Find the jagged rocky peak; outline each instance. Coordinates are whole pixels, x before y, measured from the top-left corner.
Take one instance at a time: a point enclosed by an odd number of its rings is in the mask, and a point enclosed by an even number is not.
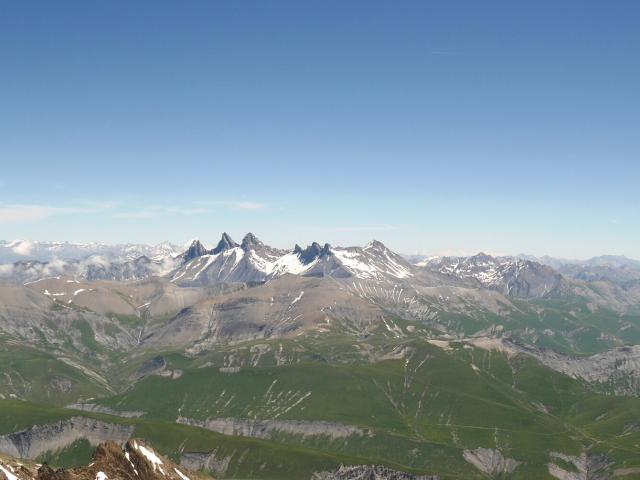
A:
[[[241,248],[245,251],[247,251],[261,247],[264,245],[253,233],[249,232],[244,237],[241,244]]]
[[[318,258],[323,258],[331,254],[331,246],[328,242],[323,246],[316,242],[314,242],[305,249],[301,249],[301,247],[296,244],[294,251],[299,257],[303,264],[307,264],[312,262]]]
[[[184,254],[184,260],[189,261],[200,256],[207,254],[208,252],[202,243],[198,239],[194,239]]]
[[[230,249],[235,248],[239,246],[225,231],[217,245],[212,252],[213,254],[217,254]]]

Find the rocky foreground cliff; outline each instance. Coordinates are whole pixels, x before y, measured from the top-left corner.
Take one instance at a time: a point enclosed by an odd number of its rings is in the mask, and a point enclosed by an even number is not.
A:
[[[14,459],[10,457],[0,457],[0,480],[139,480],[193,480],[199,475],[176,465],[166,458],[156,453],[151,447],[139,440],[130,440],[122,447],[111,441],[101,444],[96,448],[91,463],[85,467],[66,469],[54,469],[46,464],[41,465]]]

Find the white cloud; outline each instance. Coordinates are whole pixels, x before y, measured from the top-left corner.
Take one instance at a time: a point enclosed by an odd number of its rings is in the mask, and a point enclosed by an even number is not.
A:
[[[48,276],[52,276],[57,275],[63,273],[66,265],[66,262],[56,257],[54,257],[45,264],[42,270],[42,274]]]
[[[16,254],[22,256],[26,256],[30,255],[34,247],[33,243],[27,240],[17,240],[12,242],[8,245],[12,250]]]
[[[0,264],[0,278],[9,277],[13,274],[14,269],[13,264],[9,263],[10,264]]]

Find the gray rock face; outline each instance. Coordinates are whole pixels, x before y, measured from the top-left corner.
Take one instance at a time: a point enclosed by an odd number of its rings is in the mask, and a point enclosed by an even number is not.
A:
[[[308,264],[319,258],[322,258],[330,255],[331,247],[329,244],[325,244],[323,248],[318,242],[314,242],[305,249],[301,249],[297,246],[297,252],[299,257],[304,264]]]
[[[526,349],[527,353],[537,358],[540,362],[553,369],[574,378],[579,378],[585,380],[598,388],[607,390],[619,395],[637,395],[640,391],[640,345],[621,347],[587,357],[575,358],[546,350],[542,351]]]
[[[132,435],[134,427],[108,423],[84,417],[73,417],[69,419],[50,424],[40,425],[35,425],[25,430],[0,436],[0,452],[18,458],[33,459],[48,451],[53,451],[61,449],[80,439],[87,439],[90,444],[95,446],[107,441],[113,441],[123,445]]]
[[[227,250],[238,247],[239,246],[226,232],[222,234],[222,237],[217,246],[210,252],[215,255]]]
[[[186,452],[182,454],[180,461],[180,465],[191,470],[197,471],[202,470],[209,472],[217,476],[222,476],[226,473],[233,455],[224,455],[219,452],[217,448],[212,451],[207,453],[196,453]]]
[[[179,417],[176,421],[182,424],[200,427],[227,435],[243,436],[268,439],[278,432],[306,437],[317,436],[324,436],[332,439],[348,437],[354,435],[361,436],[365,435],[365,431],[357,427],[331,422],[315,421],[281,420],[254,420],[233,418],[198,420],[183,417]]]
[[[138,418],[144,415],[146,412],[138,411],[117,411],[107,407],[100,405],[85,403],[69,404],[65,408],[96,413],[99,413],[116,416],[124,418]]]
[[[51,389],[66,393],[70,392],[73,388],[73,382],[67,378],[61,377],[52,377],[48,384]]]
[[[584,452],[578,456],[573,456],[551,451],[550,455],[553,460],[548,465],[549,474],[560,480],[605,480],[610,478],[609,472],[610,462],[609,458],[605,455],[592,455]],[[571,464],[575,467],[575,471],[568,471],[554,463],[553,459],[558,459]]]
[[[469,343],[484,349],[502,351],[510,355],[521,354],[531,356],[547,367],[571,377],[584,380],[600,390],[604,390],[619,395],[638,395],[640,391],[640,345],[620,347],[586,357],[572,357],[549,350],[540,349],[498,338],[479,337],[469,340]]]
[[[431,476],[415,475],[391,469],[383,466],[377,465],[370,466],[364,465],[356,466],[342,466],[337,470],[333,472],[318,472],[313,474],[311,480],[438,480],[439,476]]]
[[[508,474],[512,473],[521,462],[511,458],[505,458],[500,451],[493,449],[489,449],[480,447],[473,450],[466,450],[462,453],[465,460],[473,465],[479,470],[487,474],[492,475]]]
[[[208,252],[202,243],[198,240],[194,240],[190,245],[188,249],[182,254],[182,258],[184,262],[186,262],[203,255],[207,254]]]
[[[246,251],[253,249],[259,248],[264,246],[263,242],[262,242],[252,233],[250,232],[246,234],[241,243],[241,248]]]

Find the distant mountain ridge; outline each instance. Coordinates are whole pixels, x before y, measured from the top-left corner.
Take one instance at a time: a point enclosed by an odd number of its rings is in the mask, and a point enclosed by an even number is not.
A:
[[[132,244],[119,245],[89,244],[75,244],[63,242],[31,242],[25,247],[22,241],[0,242],[0,258],[26,257],[27,253],[45,260],[33,259],[0,263],[0,279],[17,283],[30,283],[44,278],[62,276],[84,281],[110,280],[115,281],[134,281],[163,276],[180,287],[199,287],[223,284],[252,284],[265,282],[286,275],[344,278],[418,286],[457,286],[493,290],[510,297],[523,298],[564,298],[572,296],[592,297],[592,286],[605,285],[605,293],[600,286],[595,294],[611,297],[618,304],[640,295],[640,262],[620,256],[603,256],[576,263],[550,257],[512,256],[493,256],[482,252],[473,256],[411,258],[412,262],[375,240],[363,247],[342,247],[314,242],[304,248],[296,244],[292,251],[267,246],[252,233],[248,233],[237,243],[226,231],[211,249],[196,238],[184,249],[166,242],[155,246]]]
[[[47,242],[41,241],[19,240],[8,241],[0,240],[0,264],[12,263],[18,261],[32,261],[47,262],[55,259],[64,260],[79,260],[92,255],[97,255],[120,260],[133,260],[141,256],[146,256],[152,259],[157,259],[177,254],[181,251],[181,247],[169,242],[163,242],[156,245],[151,245],[139,243],[111,244],[92,242],[82,243],[66,242]]]
[[[414,267],[402,257],[386,248],[382,243],[374,241],[364,247],[333,247],[329,244],[321,245],[315,242],[305,248],[296,245],[291,252],[266,246],[253,233],[248,233],[239,245],[227,233],[223,233],[222,237],[215,248],[207,249],[196,239],[181,257],[184,262],[172,274],[171,281],[181,285],[201,285],[219,282],[262,282],[287,274],[309,276],[355,277],[364,279],[403,278],[412,276]]]
[[[482,253],[468,257],[442,257],[429,260],[421,263],[424,267],[432,269],[461,278],[479,286],[499,291],[505,295],[528,298],[533,297],[560,297],[568,295],[572,288],[563,276],[550,267],[533,261],[507,257],[495,257]]]

